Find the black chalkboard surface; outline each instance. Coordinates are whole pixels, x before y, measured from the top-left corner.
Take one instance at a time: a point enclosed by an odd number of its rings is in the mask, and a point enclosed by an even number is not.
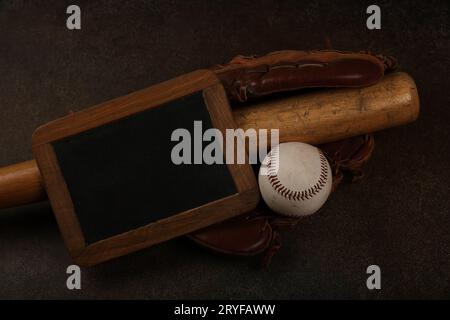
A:
[[[194,138],[194,121],[202,121],[202,131],[217,127],[225,136],[225,130],[235,126],[224,90],[215,75],[209,71],[197,71],[82,111],[52,122],[39,128],[33,136],[33,151],[44,181],[49,199],[69,251],[76,262],[81,265],[91,265],[156,244],[224,220],[253,209],[259,200],[259,193],[253,172],[249,164],[174,164],[171,158],[172,149],[179,141],[171,141],[172,132],[179,127],[188,130]]]
[[[171,159],[171,151],[176,142],[171,142],[171,133],[178,128],[186,128],[194,138],[193,120],[202,121],[204,131],[213,127],[201,91],[191,95],[116,121],[52,143],[58,162],[72,198],[85,239],[88,244],[119,234],[170,216],[237,193],[236,186],[226,165],[188,164],[174,165]]]

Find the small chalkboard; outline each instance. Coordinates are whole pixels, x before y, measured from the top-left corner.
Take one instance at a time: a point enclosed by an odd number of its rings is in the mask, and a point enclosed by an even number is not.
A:
[[[224,91],[214,74],[208,71],[198,71],[99,105],[50,123],[38,129],[33,136],[33,149],[46,186],[47,192],[65,241],[74,260],[81,265],[91,265],[185,234],[250,210],[255,207],[259,197],[255,178],[249,165],[227,164],[173,164],[170,153],[176,142],[170,140],[174,129],[183,128],[194,134],[194,121],[201,121],[203,130],[216,128],[222,131],[235,127]]]

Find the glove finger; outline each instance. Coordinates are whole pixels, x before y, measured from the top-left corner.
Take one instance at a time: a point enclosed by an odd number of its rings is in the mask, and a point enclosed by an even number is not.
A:
[[[249,57],[239,56],[233,59],[229,64],[218,66],[213,69],[223,84],[229,98],[233,101],[245,102],[249,99],[261,97],[275,93],[310,88],[355,87],[369,86],[379,81],[384,74],[385,68],[385,61],[373,55],[365,53],[351,53],[335,51],[315,51],[311,52],[301,51],[279,51],[260,57]]]

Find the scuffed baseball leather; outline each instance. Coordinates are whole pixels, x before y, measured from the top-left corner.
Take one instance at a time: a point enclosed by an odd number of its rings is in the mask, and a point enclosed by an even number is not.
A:
[[[251,212],[206,228],[189,235],[190,239],[203,246],[219,253],[242,256],[253,256],[262,253],[261,265],[268,266],[272,257],[281,246],[280,229],[295,227],[302,218],[285,217],[275,213],[261,201],[257,208]],[[373,135],[368,134],[318,146],[326,156],[330,164],[333,175],[332,193],[346,177],[350,181],[355,181],[363,176],[363,165],[369,160],[374,148],[374,142]]]
[[[230,101],[244,102],[252,98],[256,98],[280,92],[284,92],[308,88],[364,87],[377,83],[387,71],[391,71],[397,67],[397,60],[391,56],[376,55],[366,52],[357,53],[353,52],[331,51],[302,51],[287,50],[270,53],[261,57],[253,56],[237,56],[227,64],[217,66],[212,69],[219,78],[224,86]]]

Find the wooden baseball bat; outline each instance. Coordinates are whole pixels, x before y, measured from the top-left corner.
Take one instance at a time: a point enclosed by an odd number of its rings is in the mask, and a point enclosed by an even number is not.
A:
[[[405,73],[400,72],[387,75],[381,82],[369,87],[325,90],[301,94],[279,99],[260,102],[233,109],[233,115],[238,128],[247,129],[279,129],[280,142],[297,141],[313,144],[319,144],[358,135],[377,131],[397,126],[411,122],[417,119],[419,112],[419,99],[416,86],[412,78]],[[45,193],[42,180],[35,161],[31,160],[26,162],[0,168],[0,208],[16,206],[45,200]]]

